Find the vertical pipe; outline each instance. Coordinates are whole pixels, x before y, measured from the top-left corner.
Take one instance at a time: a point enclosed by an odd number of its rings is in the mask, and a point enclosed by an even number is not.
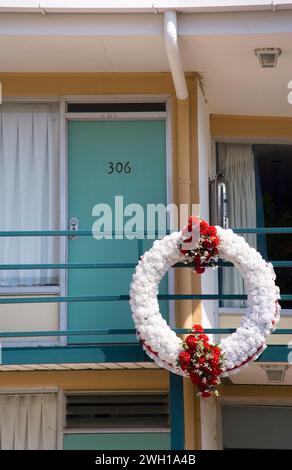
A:
[[[178,41],[177,20],[177,16],[175,11],[166,11],[164,15],[164,39],[166,51],[171,72],[176,92],[177,99],[183,100],[187,99],[188,95],[188,91],[184,73],[182,65]]]

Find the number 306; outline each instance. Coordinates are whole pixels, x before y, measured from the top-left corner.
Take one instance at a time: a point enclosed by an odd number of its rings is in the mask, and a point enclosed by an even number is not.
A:
[[[131,173],[132,170],[131,169],[130,163],[129,161],[125,163],[119,161],[119,162],[114,163],[111,161],[109,162],[108,163],[108,170],[107,174],[111,174],[116,173],[118,174],[123,173],[127,174]]]

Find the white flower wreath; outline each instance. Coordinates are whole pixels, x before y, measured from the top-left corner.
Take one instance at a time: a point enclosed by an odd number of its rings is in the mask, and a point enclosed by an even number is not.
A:
[[[278,302],[279,296],[279,289],[275,284],[275,275],[272,265],[264,260],[260,254],[245,241],[243,237],[237,235],[230,229],[226,229],[216,226],[216,236],[219,240],[217,248],[218,257],[234,264],[244,278],[247,294],[247,308],[240,325],[234,333],[222,339],[219,346],[223,354],[224,360],[220,375],[225,376],[236,372],[260,355],[266,347],[265,341],[267,336],[273,331],[279,319],[280,309]],[[179,248],[184,238],[184,231],[172,233],[160,240],[155,241],[152,248],[144,254],[135,271],[130,289],[130,303],[138,337],[141,341],[146,352],[158,365],[179,375],[188,376],[187,372],[180,367],[178,358],[183,349],[183,341],[168,325],[161,315],[157,297],[161,279],[172,266],[180,262],[186,262],[186,257],[182,253]]]

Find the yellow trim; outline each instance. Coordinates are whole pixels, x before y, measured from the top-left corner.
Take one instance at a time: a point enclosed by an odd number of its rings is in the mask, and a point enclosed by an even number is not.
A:
[[[255,385],[235,385],[231,386],[227,385],[221,385],[219,391],[219,395],[224,399],[228,400],[229,396],[231,398],[238,397],[239,401],[243,397],[255,399],[260,398],[270,399],[272,400],[276,398],[283,399],[291,400],[291,386],[279,386],[275,385],[271,386]]]
[[[142,94],[146,93],[160,94],[166,93],[175,95],[171,74],[167,73],[0,73],[0,81],[2,85],[3,96],[55,96],[75,94]],[[193,74],[186,74],[188,84],[192,82],[193,78]]]
[[[55,386],[64,390],[168,390],[168,379],[169,375],[167,371],[163,370],[95,370],[93,371],[43,371],[21,372],[1,372],[1,377],[0,394],[2,388],[10,388],[18,387],[22,388]]]
[[[210,122],[211,136],[219,138],[219,137],[250,138],[275,138],[292,139],[292,118],[288,117],[271,117],[249,116],[214,115],[210,115]]]

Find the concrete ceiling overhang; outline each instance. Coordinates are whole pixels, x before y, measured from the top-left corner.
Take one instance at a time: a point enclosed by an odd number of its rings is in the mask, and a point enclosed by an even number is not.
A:
[[[182,13],[178,15],[178,28],[182,61],[184,70],[198,72],[201,76],[210,112],[217,114],[233,114],[283,116],[291,116],[292,109],[287,100],[288,90],[287,86],[292,77],[292,10],[282,11],[227,12],[221,13]],[[107,72],[111,73],[126,72],[170,72],[165,50],[163,34],[163,14],[80,14],[0,13],[0,72]],[[253,49],[261,47],[279,47],[283,50],[275,69],[261,69]]]

